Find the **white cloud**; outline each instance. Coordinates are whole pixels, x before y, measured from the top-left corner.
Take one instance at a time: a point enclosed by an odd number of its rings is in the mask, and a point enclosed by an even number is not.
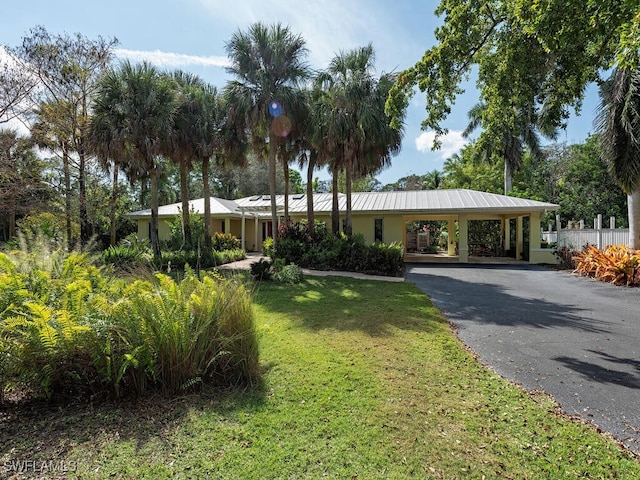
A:
[[[159,51],[161,50],[149,51],[145,51],[121,49],[115,49],[114,52],[117,57],[129,59],[133,61],[147,61],[159,67],[180,67],[187,66],[222,67],[227,67],[231,65],[227,57],[219,56],[199,56]]]
[[[462,131],[451,130],[445,135],[440,137],[441,146],[438,150],[441,159],[446,159],[458,152],[466,145],[467,141],[462,135]],[[432,146],[436,135],[434,131],[428,131],[423,133],[415,139],[416,148],[419,152],[426,153],[431,152]]]
[[[314,68],[325,68],[331,59],[341,50],[345,51],[365,45],[367,41],[378,39],[374,46],[388,37],[387,30],[376,17],[374,8],[361,0],[346,2],[342,0],[327,0],[320,2],[303,2],[293,3],[288,0],[272,0],[268,2],[261,0],[248,0],[239,3],[230,9],[228,3],[217,0],[199,0],[199,2],[216,21],[223,20],[243,31],[252,23],[259,21],[267,25],[278,22],[289,26],[293,34],[302,34],[309,50],[309,61]]]

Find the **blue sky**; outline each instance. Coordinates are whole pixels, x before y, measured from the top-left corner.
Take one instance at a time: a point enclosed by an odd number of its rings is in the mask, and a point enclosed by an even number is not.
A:
[[[440,20],[432,14],[437,2],[408,0],[328,0],[295,2],[282,0],[237,0],[233,2],[214,0],[112,0],[106,3],[83,0],[31,0],[26,2],[10,2],[4,6],[0,22],[0,45],[16,46],[32,27],[43,24],[50,33],[81,33],[89,38],[116,37],[119,41],[117,56],[135,61],[145,59],[163,68],[191,71],[217,87],[222,87],[230,77],[225,70],[226,60],[224,46],[235,30],[243,30],[256,21],[267,23],[281,22],[306,39],[309,50],[308,63],[315,69],[325,68],[335,53],[372,43],[376,52],[377,73],[402,70],[414,64],[435,41],[432,33]],[[425,117],[425,101],[419,92],[412,100],[408,111],[402,150],[390,167],[377,176],[384,185],[410,174],[423,174],[442,167],[444,160],[460,149],[464,141],[459,134],[466,124],[466,112],[478,99],[471,82],[465,94],[461,95],[444,126],[450,129],[450,135],[443,139],[443,150],[430,152],[432,133],[420,131],[420,123]],[[572,117],[566,131],[561,133],[558,141],[570,143],[582,142],[592,130],[593,111],[598,101],[596,88],[590,87],[580,117]],[[322,180],[329,177],[324,171],[317,174]]]

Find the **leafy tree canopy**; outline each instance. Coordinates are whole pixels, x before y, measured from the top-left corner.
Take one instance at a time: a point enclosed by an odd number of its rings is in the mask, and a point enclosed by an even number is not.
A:
[[[477,71],[477,83],[482,101],[488,105],[481,121],[484,129],[479,142],[497,138],[505,130],[520,132],[522,119],[518,112],[527,111],[538,112],[547,125],[562,127],[570,114],[569,107],[579,109],[586,85],[598,79],[600,71],[616,64],[635,65],[639,63],[640,34],[640,17],[637,0],[520,0],[512,1],[442,0],[435,13],[444,19],[435,33],[438,44],[427,51],[419,62],[401,73],[387,100],[387,111],[394,117],[391,123],[397,123],[416,86],[426,95],[427,116],[421,125],[442,135],[447,130],[441,125],[448,115],[456,98],[462,91],[461,84]]]

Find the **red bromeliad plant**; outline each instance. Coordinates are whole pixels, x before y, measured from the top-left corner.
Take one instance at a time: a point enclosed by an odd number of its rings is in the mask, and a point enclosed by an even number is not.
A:
[[[640,250],[633,250],[623,245],[614,245],[606,247],[604,251],[589,245],[576,255],[574,258],[577,264],[575,272],[617,285],[640,286]]]

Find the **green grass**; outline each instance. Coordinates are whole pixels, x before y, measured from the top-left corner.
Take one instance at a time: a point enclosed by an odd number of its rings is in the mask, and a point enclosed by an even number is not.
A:
[[[52,407],[10,410],[0,415],[0,471],[9,461],[64,461],[74,469],[65,474],[70,478],[361,478],[487,478],[533,479],[548,478],[640,478],[640,462],[589,426],[561,415],[555,404],[542,394],[531,396],[482,367],[460,343],[442,316],[413,285],[329,277],[309,279],[295,286],[265,282],[256,287],[254,305],[261,346],[262,384],[254,391],[209,392],[172,399],[154,397],[127,404],[56,409]]]

